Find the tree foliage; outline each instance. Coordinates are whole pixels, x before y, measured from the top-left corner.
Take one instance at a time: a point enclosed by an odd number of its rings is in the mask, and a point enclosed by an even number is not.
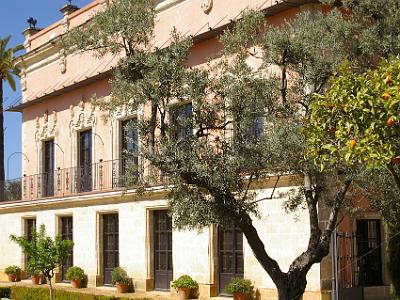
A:
[[[71,34],[76,47],[82,50],[93,50],[100,55],[110,52],[123,53],[111,83],[113,89],[111,102],[100,103],[106,110],[124,106],[139,113],[138,125],[142,138],[139,153],[149,165],[152,173],[168,177],[167,190],[175,226],[199,229],[215,224],[222,226],[232,222],[242,230],[255,256],[277,286],[280,299],[299,299],[305,290],[307,273],[313,264],[318,263],[328,254],[331,232],[335,228],[339,211],[344,204],[346,193],[353,179],[353,168],[343,165],[331,164],[323,169],[314,164],[314,156],[307,156],[306,132],[303,128],[305,120],[309,120],[310,107],[316,99],[313,95],[324,91],[330,78],[346,59],[359,69],[375,61],[376,51],[372,46],[381,41],[388,46],[380,48],[378,54],[385,55],[396,51],[397,13],[390,13],[374,18],[375,6],[384,8],[387,2],[380,1],[375,5],[371,0],[345,1],[341,9],[303,11],[296,16],[276,26],[269,25],[261,11],[246,11],[235,25],[219,37],[224,49],[207,63],[195,68],[189,66],[192,40],[174,31],[163,49],[155,48],[150,39],[154,23],[137,21],[139,12],[148,16],[155,13],[146,1],[137,1],[138,8],[133,11],[127,0],[114,2],[86,27],[76,29]],[[307,247],[292,263],[287,271],[282,271],[277,261],[269,256],[252,221],[261,215],[258,207],[259,196],[255,185],[271,178],[271,173],[277,178],[293,174],[302,181],[296,197],[285,205],[293,210],[303,206],[308,210],[310,223],[310,236]],[[118,30],[113,19],[120,19],[111,12],[119,13],[135,27],[134,31]],[[318,212],[320,205],[329,209],[329,218],[322,220]],[[103,39],[94,40],[93,29],[106,33]],[[380,35],[383,29],[386,34],[385,43]],[[373,30],[368,18],[373,18]],[[390,0],[390,5],[394,6],[396,1]],[[354,13],[347,13],[350,7]]]
[[[11,240],[19,245],[26,256],[28,257],[27,264],[28,271],[33,272],[39,272],[44,276],[45,276],[49,284],[50,292],[50,299],[52,299],[52,285],[51,281],[54,275],[54,270],[65,262],[70,255],[74,243],[70,240],[64,240],[59,236],[57,236],[53,239],[46,235],[45,227],[42,223],[38,232],[34,231],[30,240],[25,236],[20,236],[10,235]]]
[[[101,11],[96,14],[86,23],[82,26],[71,30],[64,38],[63,43],[64,47],[72,52],[77,51],[88,51],[92,50],[98,55],[103,56],[110,52],[115,55],[124,52],[128,55],[133,53],[138,50],[138,47],[149,44],[154,28],[154,5],[155,1],[149,0],[138,0],[134,1],[128,0],[119,0],[117,4],[113,3],[105,10]]]
[[[351,166],[356,166],[361,164],[371,167],[379,167],[394,163],[400,162],[399,128],[400,96],[398,88],[400,84],[400,62],[397,58],[383,61],[379,68],[356,75],[348,64],[342,67],[336,76],[332,77],[328,90],[323,94],[315,95],[305,132],[308,137],[308,157],[313,157],[322,168],[332,164],[347,164]]]

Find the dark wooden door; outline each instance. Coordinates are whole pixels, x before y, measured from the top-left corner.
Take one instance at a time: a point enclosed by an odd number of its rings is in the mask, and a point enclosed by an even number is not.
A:
[[[104,285],[112,285],[111,273],[113,269],[119,265],[119,227],[118,214],[104,214],[103,217],[103,263]]]
[[[33,232],[36,232],[36,219],[26,219],[26,236],[29,241],[32,241],[33,236]],[[29,260],[29,256],[26,256],[26,262],[27,264]],[[32,274],[29,272],[27,272],[28,277],[31,277]]]
[[[224,288],[229,282],[233,277],[243,277],[244,273],[243,246],[243,234],[240,229],[234,226],[233,224],[222,229],[219,229],[218,234],[218,242],[219,264],[219,292],[224,294]]]
[[[82,192],[92,191],[92,130],[88,130],[80,133],[79,144],[79,159],[78,178],[79,182],[78,183],[79,191]]]
[[[61,225],[61,238],[64,240],[73,240],[73,219],[70,215],[69,217],[61,217],[61,221],[60,219]],[[73,250],[71,249],[70,255],[69,257],[64,263],[61,267],[61,271],[62,279],[63,281],[67,281],[66,274],[69,268],[73,266]]]
[[[165,209],[161,211],[154,211],[154,271],[154,286],[156,290],[170,290],[170,283],[173,278],[172,244],[172,220]]]
[[[33,236],[33,232],[37,231],[36,230],[36,219],[27,219],[26,222],[26,236],[29,241],[31,241]]]
[[[43,177],[43,195],[46,197],[53,196],[54,194],[54,168],[55,170],[54,161],[54,140],[51,140],[44,142],[44,146]]]
[[[358,274],[358,286],[379,286],[383,284],[382,271],[382,267],[381,238],[381,227],[380,220],[357,220],[357,244]]]

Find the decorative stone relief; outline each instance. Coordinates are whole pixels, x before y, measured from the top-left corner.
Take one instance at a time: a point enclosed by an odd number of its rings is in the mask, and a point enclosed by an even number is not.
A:
[[[125,105],[121,106],[118,106],[118,107],[115,111],[111,113],[111,117],[117,120],[120,119],[122,119],[135,115],[135,111],[129,106]]]
[[[79,113],[75,116],[74,108],[71,104],[70,109],[70,114],[71,118],[70,125],[71,130],[75,131],[79,131],[84,129],[87,128],[92,128],[96,122],[95,111],[95,106],[91,104],[88,105],[90,105],[90,109],[85,109],[85,103],[82,99],[78,105],[79,109]]]
[[[61,49],[59,53],[59,68],[62,74],[63,72],[63,75],[66,71],[66,57],[65,50],[63,49]]]
[[[213,0],[203,0],[201,4],[201,7],[204,13],[206,14],[210,13],[213,7]]]
[[[58,123],[57,118],[57,112],[53,111],[50,118],[48,111],[46,111],[41,119],[38,115],[35,120],[36,126],[36,131],[35,136],[37,141],[46,140],[55,136]]]

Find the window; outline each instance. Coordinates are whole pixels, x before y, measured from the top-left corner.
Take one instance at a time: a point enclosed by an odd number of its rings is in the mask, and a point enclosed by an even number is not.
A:
[[[378,286],[383,284],[382,275],[382,265],[381,242],[381,227],[380,220],[357,220],[357,233],[356,238],[358,266],[357,267],[359,286]]]
[[[88,130],[79,133],[79,157],[78,178],[78,186],[79,192],[84,192],[92,190],[92,131]]]
[[[254,118],[249,127],[247,132],[246,139],[248,143],[254,143],[258,141],[261,137],[263,133],[264,129],[264,118],[261,116],[259,116]]]
[[[43,165],[43,195],[44,197],[53,196],[54,194],[54,172],[55,168],[54,163],[54,140],[50,140],[45,142],[44,141],[43,148],[44,152]]]
[[[121,173],[122,177],[121,178],[123,182],[121,184],[125,185],[130,185],[137,182],[138,175],[138,165],[139,161],[138,156],[138,133],[137,124],[136,120],[131,119],[121,122],[121,128],[122,126],[121,135]]]
[[[61,217],[60,220],[60,224],[61,230],[60,235],[63,240],[73,240],[73,220],[72,216],[69,216],[65,217]],[[72,248],[70,254],[70,255],[66,261],[65,261],[61,267],[61,276],[63,281],[67,281],[66,274],[68,269],[73,266],[73,253]]]
[[[171,122],[173,127],[172,130],[172,135],[173,139],[177,141],[181,141],[186,139],[193,134],[193,123],[192,125],[193,112],[192,103],[188,104],[177,106],[172,109],[172,115],[171,113],[172,118]]]

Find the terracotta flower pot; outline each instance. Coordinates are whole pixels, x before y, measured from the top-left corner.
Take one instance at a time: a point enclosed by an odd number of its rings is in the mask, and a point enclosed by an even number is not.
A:
[[[246,300],[248,299],[246,295],[246,294],[238,292],[239,293],[234,293],[233,295],[233,299],[236,300]]]
[[[73,279],[72,281],[71,279],[71,284],[73,288],[80,288],[81,284],[81,279]]]
[[[33,276],[32,274],[31,281],[32,279],[32,284],[37,285],[40,283],[41,276],[38,274],[34,274]]]
[[[128,285],[126,284],[124,284],[116,283],[117,292],[120,293],[127,293],[128,289]]]
[[[180,300],[187,300],[189,297],[190,289],[188,288],[179,288],[178,291],[178,295],[177,299]]]
[[[9,282],[16,282],[17,278],[17,274],[8,274],[7,273]]]

